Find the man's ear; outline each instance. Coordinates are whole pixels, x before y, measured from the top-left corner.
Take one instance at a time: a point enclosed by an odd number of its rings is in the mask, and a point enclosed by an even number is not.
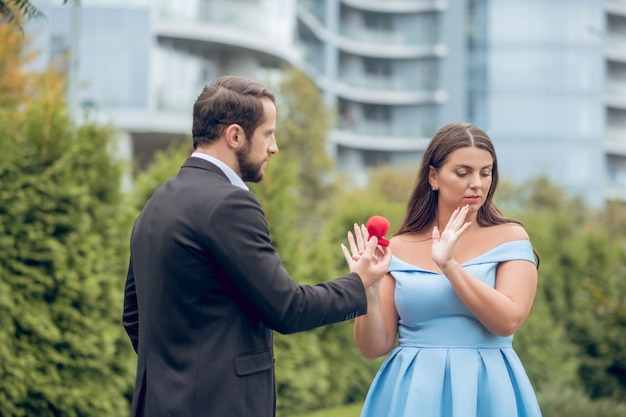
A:
[[[240,125],[236,124],[231,124],[225,128],[224,133],[228,146],[234,149],[239,149],[245,142],[245,134],[243,130]]]

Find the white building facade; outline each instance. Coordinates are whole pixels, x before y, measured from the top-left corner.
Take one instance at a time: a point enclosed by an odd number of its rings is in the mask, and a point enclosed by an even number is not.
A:
[[[610,199],[626,199],[626,0],[525,0],[383,0],[76,0],[65,5],[60,2],[36,2],[48,17],[28,25],[36,35],[33,45],[42,51],[40,65],[70,50],[74,39],[77,51],[75,106],[89,109],[103,121],[114,123],[126,137],[127,153],[140,160],[173,140],[188,140],[193,102],[206,82],[221,74],[235,74],[263,80],[266,69],[291,64],[305,71],[317,85],[328,103],[337,111],[336,124],[328,136],[327,150],[337,158],[339,168],[359,183],[366,183],[368,170],[379,165],[417,164],[430,138],[441,125],[455,121],[471,121],[488,132],[496,144],[502,179],[518,183],[543,175],[594,205]]]

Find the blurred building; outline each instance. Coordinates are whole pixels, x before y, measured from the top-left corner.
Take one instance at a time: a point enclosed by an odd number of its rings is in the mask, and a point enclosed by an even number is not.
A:
[[[605,134],[603,142],[603,154],[606,166],[604,180],[605,188],[604,197],[611,199],[626,200],[626,0],[606,0],[604,4],[605,10],[604,25],[599,25],[600,30],[598,34],[603,40],[604,66],[603,71],[600,75],[604,82],[603,98],[604,102],[604,110]]]
[[[471,121],[488,131],[497,146],[502,179],[518,183],[543,175],[593,204],[601,204],[606,198],[626,200],[626,97],[620,93],[626,90],[626,0],[528,0],[524,1],[452,0],[75,0],[63,6],[62,2],[33,2],[43,9],[48,19],[31,22],[28,28],[36,35],[32,45],[43,51],[38,66],[75,48],[77,61],[71,100],[77,108],[89,108],[102,121],[114,123],[125,138],[126,153],[141,161],[173,140],[187,140],[191,127],[191,108],[206,81],[227,72],[263,80],[268,70],[289,63],[307,72],[337,114],[337,123],[328,138],[328,149],[337,159],[339,168],[360,183],[366,182],[368,169],[383,164],[417,163],[429,139],[440,126],[451,121]]]
[[[605,137],[605,106],[604,102],[605,62],[603,54],[605,17],[602,0],[553,0],[497,1],[475,0],[473,4],[484,16],[485,23],[479,26],[486,28],[484,51],[479,47],[475,52],[482,60],[485,84],[483,92],[476,91],[478,108],[475,114],[477,123],[486,127],[496,144],[502,177],[518,181],[542,175],[563,186],[572,194],[580,195],[591,203],[599,204],[607,194],[610,187],[606,166],[607,156],[603,148]]]
[[[336,154],[340,169],[362,182],[366,181],[366,169],[383,164],[397,165],[417,161],[433,133],[437,130],[445,114],[459,120],[464,118],[465,65],[461,31],[449,29],[463,25],[462,8],[451,10],[445,0],[400,0],[386,1],[360,0],[299,1],[297,25],[297,41],[304,54],[303,67],[323,90],[327,102],[338,110],[338,123],[329,136],[330,150]]]
[[[145,164],[155,150],[164,148],[174,141],[190,140],[193,103],[206,83],[219,75],[230,73],[256,78],[263,76],[263,69],[296,61],[297,51],[293,42],[295,3],[291,0],[254,1],[236,0],[193,0],[189,1],[147,0],[73,0],[64,5],[61,1],[33,1],[47,17],[29,22],[28,31],[34,35],[33,48],[42,51],[35,65],[40,67],[57,58],[71,56],[72,48],[76,46],[77,70],[69,83],[75,87],[70,99],[77,115],[84,109],[103,123],[111,123],[119,129],[126,157],[132,156],[140,166]]]

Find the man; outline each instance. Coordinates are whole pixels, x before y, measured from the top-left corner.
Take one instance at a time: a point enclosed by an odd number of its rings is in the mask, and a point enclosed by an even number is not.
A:
[[[275,97],[264,86],[241,77],[223,76],[206,86],[194,105],[192,131],[195,151],[185,162],[177,176],[169,180],[153,194],[134,225],[130,246],[131,256],[125,291],[123,323],[139,359],[131,416],[160,417],[270,417],[275,415],[275,401],[272,332],[291,333],[353,318],[367,312],[366,289],[379,281],[387,270],[391,257],[388,249],[377,246],[377,239],[371,239],[364,254],[348,264],[352,273],[335,280],[312,286],[297,285],[285,271],[271,243],[264,213],[258,201],[243,182],[261,182],[269,157],[279,151],[274,136],[276,121]]]

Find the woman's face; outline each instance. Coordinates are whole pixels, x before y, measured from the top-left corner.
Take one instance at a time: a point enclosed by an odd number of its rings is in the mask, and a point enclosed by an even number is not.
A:
[[[429,184],[439,190],[439,204],[443,204],[452,210],[469,204],[470,212],[477,212],[484,202],[487,196],[492,183],[493,158],[489,152],[480,148],[472,146],[457,149],[450,154],[448,158],[437,172],[432,166],[429,173]]]

